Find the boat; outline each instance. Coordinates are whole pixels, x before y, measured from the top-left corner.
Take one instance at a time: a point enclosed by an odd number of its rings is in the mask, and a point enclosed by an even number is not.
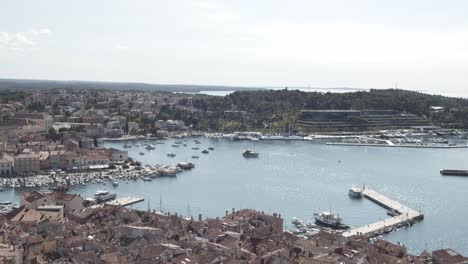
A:
[[[402,214],[398,211],[393,209],[391,209],[387,211],[387,215],[394,217],[399,215]]]
[[[125,143],[123,147],[126,148],[131,148],[133,146],[126,144]]]
[[[195,167],[195,164],[191,163],[181,162],[182,163],[178,163],[177,166],[178,167],[184,170],[189,170]]]
[[[339,216],[335,215],[330,212],[324,212],[322,213],[314,213],[314,217],[315,221],[316,224],[321,226],[328,227],[335,229],[348,229],[349,227],[343,224],[342,220]]]
[[[200,157],[196,155],[193,155],[192,158],[194,159],[198,159]]]
[[[192,147],[192,150],[199,150],[199,147]]]
[[[112,181],[112,185],[115,187],[118,186],[118,182],[116,181]]]
[[[179,147],[179,145],[175,144],[170,145],[173,147]]]
[[[139,155],[144,155],[144,153],[142,152],[140,152]]]
[[[177,173],[177,171],[172,169],[167,168],[163,168],[163,169],[158,170],[159,176],[164,177],[175,177]]]
[[[67,192],[69,190],[69,186],[61,184],[57,184],[57,185],[51,188],[51,190],[59,192]]]
[[[106,190],[100,190],[95,193],[94,198],[95,198],[97,202],[103,202],[115,199],[117,196],[118,195],[114,193]]]
[[[193,141],[197,144],[201,144],[201,142],[197,140],[195,140]]]
[[[351,198],[360,198],[362,197],[362,193],[363,189],[358,188],[354,187],[352,187],[350,188],[348,193]]]
[[[468,176],[468,170],[441,170],[440,173],[441,175],[448,176]]]
[[[168,153],[167,156],[170,157],[175,157],[176,155],[177,154],[170,152],[172,153]]]
[[[210,150],[214,150],[214,148],[215,147],[211,146],[207,149]]]
[[[153,150],[156,148],[152,145],[147,145],[146,148],[148,150]]]
[[[153,180],[149,177],[143,177],[143,179],[142,177],[143,181],[149,181]]]
[[[210,153],[208,150],[204,149],[204,151],[203,149],[201,153],[206,154]]]
[[[258,158],[259,154],[259,153],[256,152],[251,150],[247,150],[245,151],[244,151],[242,155],[246,158]]]

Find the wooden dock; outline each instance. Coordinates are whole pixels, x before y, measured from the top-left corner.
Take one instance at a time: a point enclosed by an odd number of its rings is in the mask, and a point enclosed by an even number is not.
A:
[[[122,197],[105,203],[109,205],[122,206],[126,206],[130,205],[144,201],[144,199],[143,198],[127,197]]]
[[[399,214],[390,218],[357,228],[352,229],[343,233],[343,236],[348,237],[356,235],[365,235],[374,236],[390,232],[398,228],[410,225],[417,221],[421,220],[425,217],[421,212],[417,211],[389,198],[388,197],[371,189],[365,188],[362,191],[362,195],[366,198],[388,210],[391,210]]]

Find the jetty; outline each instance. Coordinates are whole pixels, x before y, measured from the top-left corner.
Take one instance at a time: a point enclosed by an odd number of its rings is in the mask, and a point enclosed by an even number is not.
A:
[[[343,236],[348,237],[359,235],[364,235],[373,237],[381,234],[388,233],[394,230],[402,227],[411,225],[416,222],[423,219],[424,215],[420,212],[391,199],[384,195],[376,191],[366,188],[362,188],[362,196],[390,211],[395,212],[395,216],[390,218],[367,225],[360,227],[352,229],[343,233]]]
[[[326,145],[339,146],[351,146],[372,147],[377,147],[398,148],[418,148],[439,149],[455,149],[468,148],[468,145],[453,145],[431,144],[393,144],[395,143],[389,144],[367,143],[357,143],[335,142],[327,142]]]
[[[326,145],[337,146],[345,146],[366,147],[373,147],[394,148],[420,148],[441,149],[453,149],[468,148],[468,145],[453,145],[421,144],[387,144],[365,143],[357,143],[335,142],[327,142]]]
[[[122,206],[126,206],[130,205],[144,201],[144,199],[143,198],[127,197],[122,197],[105,203],[109,205]]]

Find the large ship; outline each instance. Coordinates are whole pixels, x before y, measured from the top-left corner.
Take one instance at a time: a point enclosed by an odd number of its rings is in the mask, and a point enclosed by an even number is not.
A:
[[[117,196],[118,195],[114,193],[106,190],[100,190],[102,191],[97,191],[94,196],[97,202],[103,202],[115,199]]]
[[[339,216],[335,215],[330,212],[325,212],[321,213],[314,213],[314,218],[317,225],[328,227],[335,229],[346,229],[350,228],[348,226],[343,224],[342,220]]]

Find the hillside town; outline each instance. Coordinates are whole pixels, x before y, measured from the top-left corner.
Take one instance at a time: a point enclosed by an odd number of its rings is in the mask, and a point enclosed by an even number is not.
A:
[[[135,210],[114,204],[90,202],[87,198],[67,191],[69,187],[57,185],[48,192],[27,189],[21,193],[19,204],[15,206],[2,202],[1,206],[7,208],[0,213],[1,232],[0,263],[213,263],[278,264],[295,263],[299,264],[338,263],[468,263],[468,259],[451,249],[424,251],[418,255],[410,254],[404,245],[390,243],[378,237],[366,235],[344,236],[327,228],[306,237],[285,228],[286,224],[279,213],[268,214],[260,211],[245,209],[226,211],[223,217],[185,216],[175,213],[150,210]],[[140,91],[126,91],[53,89],[48,91],[11,92],[4,94],[0,108],[0,177],[0,188],[40,187],[42,183],[81,183],[121,176],[123,171],[128,175],[144,169],[146,165],[132,160],[128,151],[100,146],[103,140],[159,138],[197,135],[196,126],[210,110],[203,110],[203,97]],[[301,111],[298,122],[311,126],[341,126],[340,119],[342,115],[361,116],[359,111],[317,111]],[[387,115],[385,122],[393,126],[431,126],[426,119],[413,116],[402,116],[396,111],[374,111],[373,115]],[[246,111],[224,110],[223,117],[232,120],[240,120],[250,115]],[[247,139],[258,140],[260,133],[237,132],[235,139],[247,134]],[[42,175],[49,177],[43,182],[36,180]],[[373,117],[375,123],[380,121]]]
[[[262,212],[246,209],[228,212],[221,218],[205,218],[199,214],[197,219],[185,218],[167,213],[131,210],[116,206],[108,206],[82,209],[79,204],[80,198],[70,194],[38,193],[31,193],[24,196],[21,207],[12,212],[2,216],[0,255],[0,263],[201,263],[242,263],[277,264],[296,263],[300,264],[313,263],[443,263],[466,263],[468,259],[449,249],[438,250],[431,253],[423,252],[417,256],[409,254],[404,246],[392,244],[383,240],[374,240],[371,244],[366,237],[358,237],[345,238],[338,234],[322,231],[305,240],[283,229],[283,220],[279,214],[268,215]]]

